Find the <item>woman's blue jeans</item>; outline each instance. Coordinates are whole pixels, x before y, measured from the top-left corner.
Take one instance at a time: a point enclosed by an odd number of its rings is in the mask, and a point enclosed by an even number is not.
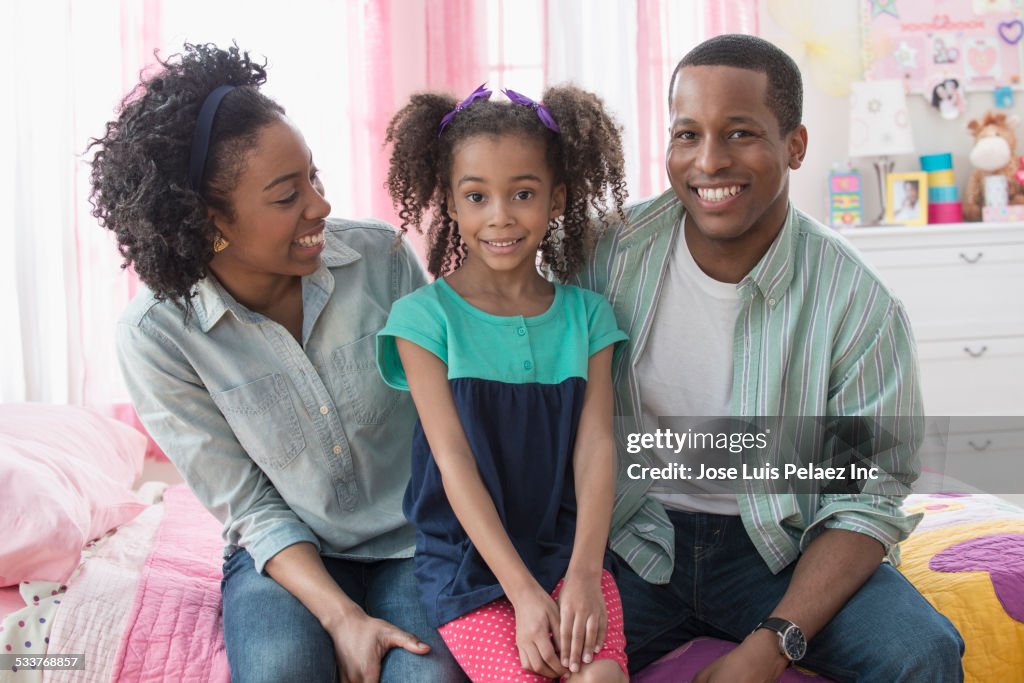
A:
[[[673,577],[667,585],[648,584],[616,556],[613,567],[622,599],[630,669],[634,672],[696,636],[710,636],[740,642],[775,608],[790,584],[795,563],[774,576],[755,549],[739,517],[669,511],[669,516],[675,527],[676,556]],[[884,563],[821,632],[811,639],[801,665],[838,681],[943,683],[964,680],[961,659],[965,645],[950,621],[936,611],[896,569]]]
[[[257,573],[250,554],[242,548],[225,561],[222,587],[225,642],[233,681],[242,683],[300,681],[304,683],[334,683],[339,679],[332,640],[317,620],[298,600],[271,578]],[[370,615],[385,620],[414,635],[431,647],[429,655],[416,655],[399,648],[393,648],[383,660],[381,683],[411,682],[463,683],[466,679],[436,631],[427,622],[414,576],[412,559],[360,562],[324,557],[325,566],[338,585]]]

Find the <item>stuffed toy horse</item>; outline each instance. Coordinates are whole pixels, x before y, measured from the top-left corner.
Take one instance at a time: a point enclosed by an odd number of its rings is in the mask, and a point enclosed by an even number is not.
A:
[[[1024,189],[1017,177],[1018,163],[1016,152],[1017,139],[1014,130],[1020,121],[1016,115],[1007,116],[1004,112],[987,112],[982,119],[971,120],[966,126],[976,140],[968,158],[975,169],[970,176],[965,196],[962,203],[964,220],[979,221],[982,217],[982,209],[985,205],[985,177],[1004,175],[1007,180],[1008,204],[1024,204]]]

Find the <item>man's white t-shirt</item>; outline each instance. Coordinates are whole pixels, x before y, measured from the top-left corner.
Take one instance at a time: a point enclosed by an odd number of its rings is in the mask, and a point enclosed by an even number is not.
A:
[[[680,434],[691,428],[697,431],[715,431],[714,425],[703,419],[694,420],[685,418],[731,416],[734,335],[741,302],[735,284],[717,281],[703,272],[694,260],[686,242],[684,228],[680,225],[674,248],[670,255],[649,337],[636,365],[642,410],[642,429],[651,433],[660,428]],[[739,514],[736,496],[728,482],[674,479],[653,481],[650,493],[669,509],[720,514]],[[712,466],[729,464],[716,461],[715,456],[683,449],[677,454],[673,448],[654,448],[654,453],[663,464],[681,463],[697,474],[700,462]]]

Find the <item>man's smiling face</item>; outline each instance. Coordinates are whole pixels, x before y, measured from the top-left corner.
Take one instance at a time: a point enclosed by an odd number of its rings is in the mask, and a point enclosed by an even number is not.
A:
[[[806,150],[806,131],[803,125],[788,133],[782,133],[776,116],[767,104],[768,79],[765,73],[728,66],[688,66],[679,70],[673,85],[670,110],[671,134],[666,160],[666,166],[671,185],[683,203],[697,239],[712,242],[751,242],[761,245],[770,233],[773,238],[784,222],[787,210],[789,170],[800,166]]]

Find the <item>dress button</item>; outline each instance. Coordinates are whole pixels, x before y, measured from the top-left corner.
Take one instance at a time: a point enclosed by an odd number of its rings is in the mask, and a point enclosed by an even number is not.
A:
[[[330,409],[326,406],[321,406],[319,410],[322,415],[327,415]]]
[[[339,455],[342,453],[342,449],[340,445],[335,445],[332,450],[335,455]]]
[[[533,365],[531,361],[527,360],[528,361],[524,361],[523,366],[524,369],[528,371],[532,369]]]
[[[525,327],[519,327],[517,330],[517,334],[520,336],[524,336],[526,335],[526,331]]]

